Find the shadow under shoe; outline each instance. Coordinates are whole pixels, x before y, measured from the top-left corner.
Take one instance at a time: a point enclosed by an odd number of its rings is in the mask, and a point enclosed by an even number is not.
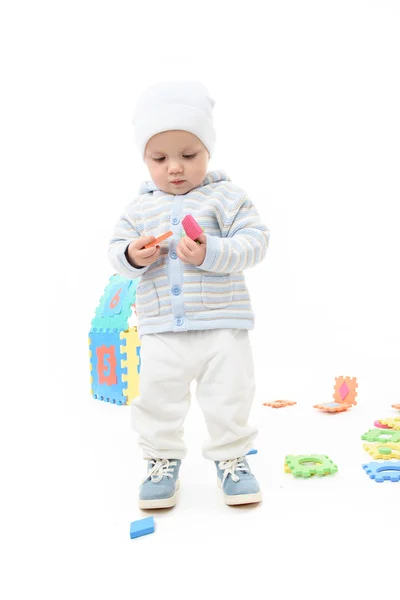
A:
[[[234,459],[219,461],[215,461],[217,469],[218,480],[218,484],[222,489],[224,496],[224,500],[227,505],[240,505],[261,502],[262,496],[259,485],[255,477],[252,473],[249,465],[247,461],[244,457]]]
[[[140,509],[148,509],[167,508],[175,506],[177,499],[177,494],[179,487],[179,471],[181,464],[181,460],[177,459],[152,459],[148,461],[148,472],[140,487],[138,504]]]

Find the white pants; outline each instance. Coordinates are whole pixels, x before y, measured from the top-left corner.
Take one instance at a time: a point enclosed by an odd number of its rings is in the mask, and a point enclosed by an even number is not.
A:
[[[139,434],[139,445],[142,449],[144,458],[169,458],[182,459],[188,451],[182,438],[184,421],[190,406],[190,384],[194,379],[197,383],[196,396],[205,419],[210,439],[203,445],[203,457],[212,460],[226,460],[244,456],[252,447],[258,430],[247,423],[255,391],[252,353],[248,331],[235,329],[217,329],[142,335],[141,346],[140,396],[131,402],[132,427]]]

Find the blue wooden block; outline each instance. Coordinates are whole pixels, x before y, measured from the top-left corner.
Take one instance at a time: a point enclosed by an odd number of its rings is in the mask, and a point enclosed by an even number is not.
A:
[[[248,455],[257,454],[258,451],[256,449],[252,449],[245,455]]]
[[[130,524],[130,538],[132,539],[149,534],[154,532],[155,528],[154,519],[152,516],[139,520],[135,521]]]

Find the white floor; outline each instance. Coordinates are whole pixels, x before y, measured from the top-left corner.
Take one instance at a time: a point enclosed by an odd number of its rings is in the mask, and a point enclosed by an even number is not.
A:
[[[141,596],[146,598],[255,597],[292,598],[301,594],[308,598],[336,598],[339,593],[346,597],[353,591],[365,598],[373,598],[378,592],[396,595],[399,578],[399,513],[400,483],[375,483],[362,471],[361,464],[370,460],[362,448],[361,434],[373,426],[373,420],[396,415],[391,405],[397,398],[384,393],[374,402],[360,382],[358,407],[344,414],[326,415],[311,408],[317,399],[297,396],[298,405],[277,410],[261,406],[268,399],[260,384],[251,419],[259,425],[258,454],[248,457],[262,487],[264,501],[258,506],[227,508],[217,487],[214,465],[202,459],[200,450],[205,431],[202,416],[194,401],[187,420],[185,434],[189,450],[181,470],[181,489],[179,503],[174,509],[149,513],[141,512],[136,505],[137,488],[146,470],[129,427],[129,408],[110,405],[85,397],[71,396],[66,388],[43,413],[44,420],[37,436],[25,421],[25,440],[31,440],[31,452],[19,455],[17,440],[15,445],[16,461],[21,461],[21,470],[12,470],[11,507],[6,516],[2,532],[10,537],[6,547],[10,565],[6,575],[11,583],[7,598],[40,598],[114,598],[120,600]],[[283,473],[284,456],[289,453],[326,453],[340,468],[335,476],[302,480]],[[132,541],[129,536],[130,521],[154,514],[157,526],[155,533]]]
[[[249,2],[81,2],[2,2],[0,44],[6,59],[2,68],[1,155],[3,315],[1,332],[0,485],[0,600],[212,600],[221,598],[229,600],[398,600],[400,572],[400,483],[374,483],[360,466],[371,459],[362,449],[361,435],[378,419],[394,415],[390,404],[400,403],[399,154],[400,123],[399,114],[400,3],[393,0]],[[228,508],[216,484],[215,468],[200,456],[206,427],[195,401],[186,421],[185,437],[189,450],[181,470],[181,496],[175,509],[156,513],[156,533],[130,541],[129,523],[145,515],[137,508],[137,490],[146,470],[129,425],[129,409],[96,402],[90,395],[87,332],[111,272],[107,251],[114,223],[149,173],[133,143],[132,114],[136,100],[147,85],[168,79],[203,81],[215,100],[216,152],[208,167],[224,170],[252,199],[272,234],[265,262],[245,272],[257,320],[253,338],[258,390],[251,419],[259,426],[258,454],[249,458],[262,487],[264,502],[256,507]],[[284,457],[290,453],[326,453],[340,467],[336,476],[301,480],[283,472]],[[311,405],[330,400],[337,375],[358,376],[360,404],[351,412],[334,415],[319,414]],[[291,398],[299,404],[278,411],[261,406],[264,400]]]

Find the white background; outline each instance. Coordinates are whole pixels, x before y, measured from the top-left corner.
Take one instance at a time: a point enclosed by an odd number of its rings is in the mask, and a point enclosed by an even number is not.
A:
[[[375,484],[360,467],[370,459],[362,449],[361,435],[378,419],[395,415],[390,404],[400,401],[399,375],[400,307],[398,218],[400,146],[400,6],[396,0],[199,2],[54,1],[3,3],[0,14],[1,86],[1,235],[3,270],[3,408],[1,421],[2,507],[3,598],[164,598],[219,597],[328,598],[355,593],[369,599],[383,589],[392,594],[398,562],[398,515],[400,483]],[[136,506],[137,489],[145,470],[129,422],[129,409],[94,401],[90,394],[87,336],[95,308],[112,271],[107,258],[108,241],[118,215],[148,174],[134,145],[131,117],[136,99],[145,87],[160,80],[202,80],[215,100],[216,150],[208,168],[222,169],[251,196],[272,235],[266,261],[246,273],[258,322],[252,336],[258,385],[252,420],[259,425],[258,454],[250,459],[265,496],[260,507],[226,508],[216,484],[214,466],[201,457],[201,444],[207,432],[195,401],[187,419],[185,437],[190,450],[181,470],[181,499],[175,510],[156,513],[156,534],[130,541],[129,522],[146,516]],[[335,477],[302,481],[282,472],[286,453],[327,453],[340,467]],[[357,376],[359,405],[350,412],[332,416],[317,413],[311,405],[330,400],[337,375]],[[278,411],[261,406],[264,401],[289,397],[299,404]]]

